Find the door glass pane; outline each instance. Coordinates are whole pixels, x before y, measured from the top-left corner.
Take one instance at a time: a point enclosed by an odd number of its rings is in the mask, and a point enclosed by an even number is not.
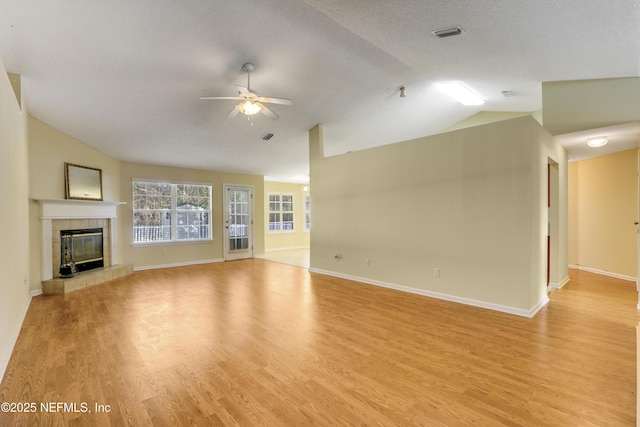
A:
[[[228,217],[229,247],[230,251],[248,250],[250,246],[249,238],[250,236],[250,197],[249,190],[229,190],[228,207]]]

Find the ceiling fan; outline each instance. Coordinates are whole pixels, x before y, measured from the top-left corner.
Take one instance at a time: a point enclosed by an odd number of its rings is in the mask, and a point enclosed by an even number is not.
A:
[[[259,112],[275,120],[279,118],[279,116],[263,104],[268,103],[287,105],[292,105],[291,100],[283,98],[266,97],[260,96],[250,88],[250,74],[254,71],[255,67],[252,63],[245,63],[242,68],[247,74],[247,87],[236,85],[238,89],[238,96],[232,97],[201,97],[200,100],[236,100],[240,101],[226,117],[233,118],[239,113],[249,116],[255,115]]]

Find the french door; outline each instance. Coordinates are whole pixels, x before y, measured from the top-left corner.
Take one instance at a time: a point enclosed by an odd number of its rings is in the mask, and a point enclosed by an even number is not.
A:
[[[223,187],[224,195],[225,214],[224,217],[224,233],[225,237],[224,254],[225,260],[233,260],[253,257],[253,188],[249,186],[241,186],[225,184]]]

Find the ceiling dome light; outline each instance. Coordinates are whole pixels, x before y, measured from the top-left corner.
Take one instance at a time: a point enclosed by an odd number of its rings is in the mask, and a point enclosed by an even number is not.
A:
[[[600,138],[593,138],[588,140],[587,143],[588,146],[594,148],[601,147],[607,144],[608,140],[607,139],[603,137],[598,137]]]
[[[257,104],[249,100],[246,100],[242,105],[241,109],[243,114],[248,115],[253,115],[258,113],[261,109],[260,105]]]
[[[484,100],[461,82],[457,81],[451,81],[447,82],[441,82],[437,85],[440,90],[464,105],[472,106],[484,104]]]

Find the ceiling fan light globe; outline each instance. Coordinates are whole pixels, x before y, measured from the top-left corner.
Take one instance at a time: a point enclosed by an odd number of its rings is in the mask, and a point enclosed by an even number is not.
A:
[[[256,104],[249,100],[246,100],[242,105],[241,110],[242,108],[242,113],[246,115],[254,115],[260,112],[261,108],[260,106]]]

